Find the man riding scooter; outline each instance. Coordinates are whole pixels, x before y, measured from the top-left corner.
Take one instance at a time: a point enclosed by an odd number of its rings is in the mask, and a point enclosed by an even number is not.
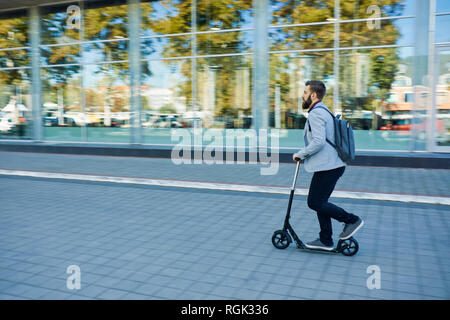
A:
[[[304,160],[304,167],[307,172],[314,172],[311,182],[307,202],[310,209],[316,211],[320,226],[320,231],[318,239],[305,244],[305,248],[332,251],[334,248],[332,236],[332,225],[331,218],[335,219],[340,222],[345,223],[344,228],[339,237],[342,240],[349,239],[363,226],[364,222],[361,218],[327,201],[333,191],[338,180],[344,173],[346,164],[341,160],[333,146],[326,141],[334,141],[334,125],[333,120],[322,101],[327,89],[322,81],[308,81],[302,97],[303,101],[303,109],[308,111],[308,119],[305,125],[304,135],[305,147],[293,154],[293,161],[299,161]]]

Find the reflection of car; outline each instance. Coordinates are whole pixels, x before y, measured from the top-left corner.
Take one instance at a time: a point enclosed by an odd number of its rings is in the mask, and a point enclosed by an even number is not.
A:
[[[46,112],[45,112],[43,117],[42,120],[45,126],[57,126],[59,123],[57,113],[56,111],[48,111]]]
[[[416,123],[412,124],[412,119],[399,119],[393,120],[380,128],[380,130],[397,131],[409,131],[415,129],[420,132],[426,131],[426,122],[421,119],[416,119]],[[445,128],[444,124],[441,119],[437,119],[436,127],[439,134],[445,133]]]
[[[64,117],[64,122],[66,126],[75,126],[77,125],[74,119],[69,117]]]
[[[120,120],[115,118],[111,118],[109,127],[120,127],[127,124],[125,120]],[[102,118],[99,123],[100,126],[105,126],[105,120],[106,119]]]
[[[126,124],[126,121],[125,120],[121,120],[114,118],[112,118],[111,121],[111,127],[119,127]]]
[[[153,117],[148,121],[143,123],[142,125],[143,127],[164,128],[180,128],[184,126],[179,122],[178,117],[178,115],[159,115]]]
[[[2,117],[0,121],[0,132],[4,133],[8,133],[14,128],[14,124],[11,117],[6,115]]]
[[[65,119],[65,124],[66,122],[69,126],[71,122],[74,126],[83,126],[85,123],[86,125],[88,124],[87,117],[84,113],[78,112],[69,112],[65,114],[65,118],[66,116],[68,120],[66,121]]]
[[[427,122],[423,119],[417,119],[413,125],[412,118],[407,118],[405,119],[398,119],[390,120],[386,125],[382,126],[379,130],[390,131],[396,131],[402,134],[409,135],[410,131],[413,129],[420,140],[426,140],[426,130]],[[445,141],[447,140],[447,135],[445,125],[441,119],[437,119],[436,124],[437,134],[436,138],[438,142]]]
[[[57,126],[58,124],[58,118],[56,117],[44,117],[43,120],[45,126]]]

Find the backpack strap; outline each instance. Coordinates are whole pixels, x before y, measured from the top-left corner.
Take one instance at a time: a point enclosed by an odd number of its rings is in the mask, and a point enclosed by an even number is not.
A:
[[[314,108],[320,108],[325,110],[333,117],[333,121],[335,117],[333,113],[326,108],[322,106],[314,106],[312,110],[311,108],[311,112]],[[327,138],[326,139],[326,140],[332,147],[336,149],[336,145],[333,143]],[[309,130],[310,133],[311,131],[311,129],[309,121],[307,121]]]

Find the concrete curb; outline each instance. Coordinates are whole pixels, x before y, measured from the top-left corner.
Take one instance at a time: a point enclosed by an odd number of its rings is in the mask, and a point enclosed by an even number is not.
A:
[[[257,193],[282,194],[289,194],[290,187],[279,187],[259,185],[248,185],[199,181],[192,181],[168,179],[134,178],[136,177],[122,177],[103,175],[64,173],[37,171],[20,170],[0,169],[0,176],[15,176],[52,179],[74,180],[83,181],[141,185],[165,187],[187,188],[213,190],[231,191]],[[410,203],[415,203],[439,205],[445,205],[450,206],[450,197],[428,196],[408,194],[350,191],[336,190],[332,193],[332,197],[365,200],[388,201]],[[308,189],[304,188],[298,188],[295,191],[295,195],[308,196]]]
[[[43,153],[70,154],[83,155],[114,156],[128,157],[171,158],[173,146],[167,145],[109,144],[91,143],[57,143],[30,141],[0,141],[0,151]],[[356,159],[349,165],[358,166],[393,167],[408,168],[438,169],[450,169],[450,154],[444,153],[411,152],[397,151],[357,151]],[[260,160],[259,154],[244,148],[234,148],[232,152],[234,157],[226,158],[235,160],[244,159],[247,161],[254,159]],[[278,161],[275,158],[273,161],[281,163],[292,163],[292,155],[297,149],[279,148]],[[193,148],[189,148],[191,151],[191,159],[195,158]],[[262,154],[266,154],[265,150],[261,150]]]

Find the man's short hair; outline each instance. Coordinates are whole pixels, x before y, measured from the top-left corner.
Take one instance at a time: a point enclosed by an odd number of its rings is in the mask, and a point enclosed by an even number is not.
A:
[[[314,92],[316,93],[319,100],[322,100],[325,95],[326,91],[326,89],[325,84],[321,81],[315,80],[311,80],[306,82],[305,86],[310,86],[310,90],[312,94]]]

